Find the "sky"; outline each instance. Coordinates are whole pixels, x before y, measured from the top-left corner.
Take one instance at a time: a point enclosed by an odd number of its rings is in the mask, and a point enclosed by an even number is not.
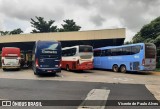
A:
[[[82,27],[80,31],[92,30],[107,29],[122,28],[126,28],[126,37],[125,41],[130,41],[132,38],[144,25],[149,23],[154,19],[159,16],[160,16],[160,0],[0,0],[0,30],[5,31],[10,31],[17,28],[21,28],[24,32],[25,33],[30,33],[33,28],[32,28],[30,23],[31,19],[31,18],[35,19],[35,16],[42,17],[46,20],[55,20],[55,26],[56,24],[60,28],[63,23],[63,20],[68,19],[74,19],[75,22]]]

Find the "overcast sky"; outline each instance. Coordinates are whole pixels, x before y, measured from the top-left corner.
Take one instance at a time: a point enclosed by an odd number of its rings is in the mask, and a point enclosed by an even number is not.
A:
[[[126,28],[126,40],[131,40],[132,36],[145,24],[149,23],[152,20],[159,16],[160,16],[160,0],[0,0],[0,30],[6,31],[8,30],[9,31],[17,28],[21,28],[25,33],[29,33],[32,29],[30,23],[30,18],[34,18],[35,16],[39,16],[43,17],[47,20],[51,19],[56,21],[56,26],[57,24],[59,28],[63,22],[64,19],[74,19],[75,22],[82,27],[81,30],[90,30],[120,28]]]

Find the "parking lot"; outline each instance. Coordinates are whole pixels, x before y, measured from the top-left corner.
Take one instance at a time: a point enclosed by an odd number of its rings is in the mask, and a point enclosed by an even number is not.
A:
[[[79,72],[75,72],[71,71],[70,72],[63,70],[62,71],[62,72],[55,75],[52,75],[52,74],[40,76],[34,75],[33,71],[30,69],[22,69],[19,71],[6,71],[4,72],[1,68],[0,71],[0,78],[13,79],[21,79],[43,80],[47,80],[66,81],[72,81],[91,82],[96,82],[105,83],[124,84],[144,84],[147,88],[154,96],[155,98],[159,100],[160,98],[160,73],[158,72],[137,72],[131,73],[133,72],[123,73],[116,73],[111,71],[103,70],[91,70]]]

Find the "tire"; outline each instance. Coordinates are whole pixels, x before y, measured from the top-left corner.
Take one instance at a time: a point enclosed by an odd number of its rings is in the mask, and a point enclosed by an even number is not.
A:
[[[3,68],[3,71],[6,71],[6,68]]]
[[[121,65],[120,70],[120,72],[125,73],[126,73],[126,66],[125,65]]]
[[[15,69],[18,71],[20,71],[20,68]]]
[[[69,71],[70,71],[68,63],[66,66],[66,70]]]
[[[38,75],[37,74],[34,70],[34,75]]]
[[[118,65],[113,65],[112,69],[114,73],[115,72],[118,72]]]
[[[34,75],[38,75],[35,69],[33,68]]]

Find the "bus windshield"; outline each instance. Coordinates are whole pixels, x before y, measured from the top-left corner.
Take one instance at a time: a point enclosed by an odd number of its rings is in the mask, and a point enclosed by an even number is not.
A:
[[[152,44],[145,44],[145,57],[148,58],[155,58],[156,54],[156,47]]]
[[[79,52],[93,52],[93,50],[91,46],[79,46]]]
[[[49,42],[47,43],[43,43],[38,46],[38,51],[39,49],[40,54],[47,55],[57,55],[58,52],[57,51],[59,47],[60,47],[58,43]]]

